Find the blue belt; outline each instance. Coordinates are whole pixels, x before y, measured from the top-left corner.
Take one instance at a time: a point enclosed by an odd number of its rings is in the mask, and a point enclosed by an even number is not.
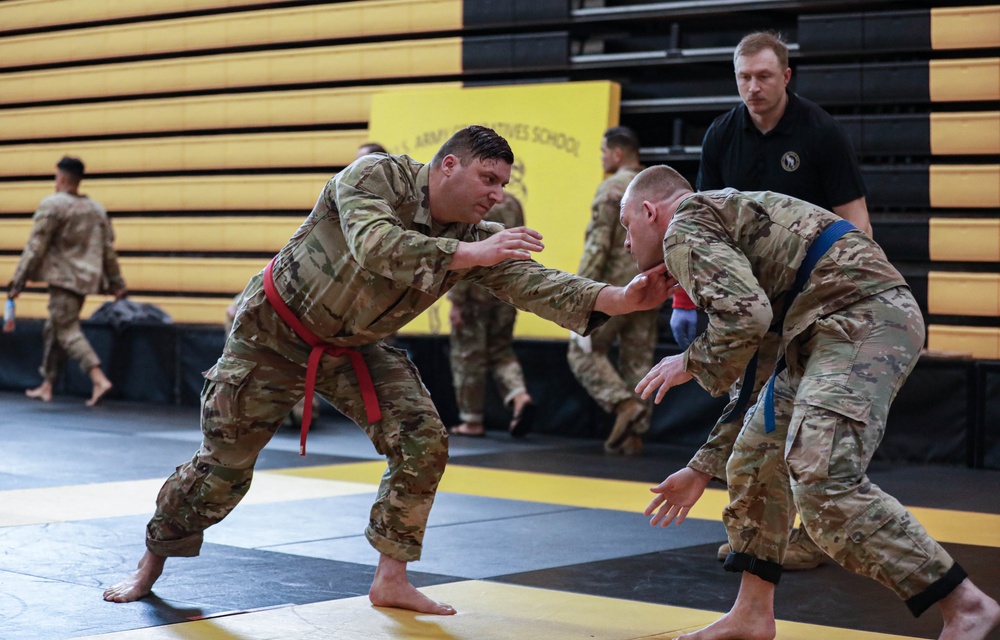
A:
[[[842,236],[851,231],[856,230],[855,226],[846,220],[839,220],[826,228],[811,245],[797,272],[793,285],[786,294],[784,307],[786,312],[805,285],[816,264]],[[741,418],[749,403],[755,381],[758,354],[755,353],[748,365],[743,377],[743,381],[737,402],[733,409],[721,418],[721,423],[731,422]],[[773,395],[776,377],[786,368],[787,364],[783,356],[779,360],[765,390],[764,404],[765,416],[765,432],[769,433],[775,430],[774,400]],[[783,320],[775,323],[777,333],[781,333]]]

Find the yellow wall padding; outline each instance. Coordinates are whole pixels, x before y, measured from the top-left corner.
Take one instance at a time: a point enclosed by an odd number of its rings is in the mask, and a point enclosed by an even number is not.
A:
[[[152,304],[164,310],[176,323],[224,325],[226,309],[232,300],[232,296],[195,298],[160,296],[133,296],[128,297],[137,302]],[[22,318],[47,318],[47,295],[42,293],[29,293],[25,292],[17,298],[17,317]],[[86,319],[104,303],[112,299],[110,296],[88,296],[82,310],[81,317]]]
[[[89,179],[84,181],[82,190],[100,202],[111,212],[120,211],[139,212],[220,211],[301,210],[304,216],[311,210],[324,186],[331,176],[327,174],[295,174],[279,175],[267,174],[263,175],[178,177],[123,179]],[[0,200],[0,213],[29,213],[35,210],[40,200],[53,192],[53,185],[50,181],[3,182]]]
[[[1000,100],[1000,58],[982,58],[984,59],[930,60],[929,79],[930,98],[934,102]]]
[[[204,90],[219,91],[245,87],[264,87],[268,85],[367,80],[385,78],[406,78],[461,74],[462,69],[462,38],[439,38],[413,41],[302,48],[190,57],[173,59],[88,66],[4,74],[0,103],[13,104],[25,102],[78,99]]]
[[[367,140],[367,130],[325,131],[153,138],[101,141],[80,141],[40,144],[0,146],[0,176],[41,176],[53,173],[56,161],[64,155],[78,156],[85,161],[88,173],[99,174],[134,172],[181,171],[243,169],[269,169],[345,166],[354,160],[358,147]]]
[[[995,328],[936,325],[928,325],[928,348],[937,351],[946,351],[971,354],[974,358],[991,359],[1000,359],[1000,329]]]
[[[1000,154],[1000,110],[979,112],[952,113],[946,112],[930,114],[930,133],[931,153],[935,155],[957,155]]]
[[[996,317],[1000,316],[1000,274],[990,273],[972,273],[938,272],[931,271],[928,275],[928,312],[932,314],[977,316]]]
[[[975,208],[1000,207],[1000,165],[931,165],[929,173],[930,185],[930,206],[935,207],[966,207]]]
[[[929,252],[931,261],[984,261],[989,262],[1000,261],[1000,219],[990,218],[957,219],[943,218],[931,218],[929,225]]]
[[[274,216],[167,217],[147,218],[120,218],[113,221],[116,249],[120,252],[199,252],[204,253],[227,252],[266,252],[275,253],[280,250],[305,219],[305,212],[301,215]],[[20,251],[26,245],[32,226],[31,219],[0,219],[0,250]]]
[[[1000,6],[982,6],[984,7],[931,8],[931,47],[936,50],[947,49],[966,49],[996,47],[1000,46]]]
[[[228,8],[260,4],[260,0],[172,0],[168,3],[162,0],[9,0],[0,4],[0,27],[5,31],[131,18],[192,11]]]
[[[86,136],[188,131],[368,122],[372,94],[387,91],[458,87],[461,83],[429,83],[424,85],[408,84],[309,90],[274,91],[93,103],[0,110],[0,140],[53,139],[70,136]]]
[[[462,0],[366,0],[368,1],[272,9],[194,17],[16,36],[0,39],[0,68],[135,56],[160,55],[181,52],[348,38],[457,30],[462,29]]]
[[[128,287],[132,290],[153,291],[179,293],[210,293],[229,294],[242,291],[251,277],[260,271],[267,264],[267,259],[223,258],[130,257],[119,257],[119,263]],[[18,262],[18,256],[0,256],[0,274],[4,275],[3,282],[9,282]]]

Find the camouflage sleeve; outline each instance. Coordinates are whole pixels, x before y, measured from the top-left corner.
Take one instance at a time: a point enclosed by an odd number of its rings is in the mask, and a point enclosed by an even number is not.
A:
[[[581,335],[585,335],[603,323],[590,321],[598,294],[607,285],[558,270],[549,268],[530,260],[508,260],[492,267],[480,267],[468,270],[463,277],[488,289],[498,298],[522,310],[533,313]]]
[[[124,290],[126,288],[118,260],[117,254],[114,248],[114,232],[110,221],[105,216],[105,233],[103,251],[103,278],[107,280],[109,291],[113,293]]]
[[[451,289],[450,289],[446,295],[447,298],[452,304],[461,305],[467,302],[472,284],[465,280],[461,280]]]
[[[409,185],[398,166],[388,157],[372,156],[373,161],[354,163],[338,175],[328,185],[324,195],[339,213],[341,226],[351,254],[362,267],[371,272],[428,293],[438,293],[458,245],[458,239],[435,238],[404,228],[393,210],[409,192]]]
[[[579,276],[602,281],[605,277],[605,270],[614,235],[614,225],[619,225],[619,201],[610,193],[600,188],[592,204],[591,217],[586,230],[584,247],[578,271]]]
[[[28,280],[34,278],[47,251],[54,233],[59,226],[61,219],[58,210],[47,206],[44,201],[33,217],[33,227],[12,278],[11,285],[13,290],[20,291]]]
[[[684,353],[686,370],[712,395],[721,397],[740,376],[769,328],[773,314],[769,299],[752,273],[749,262],[743,254],[728,244],[724,231],[710,228],[711,223],[700,220],[694,232],[685,233],[683,228],[667,235],[664,251],[667,268],[698,307],[707,312],[710,321],[706,330]],[[690,222],[685,226],[691,230]]]
[[[742,427],[742,421],[738,420],[730,423],[717,422],[713,428],[706,442],[698,450],[686,466],[710,475],[714,478],[726,482],[726,464],[731,454],[736,438]],[[723,415],[729,411],[735,404],[735,398],[726,408]]]

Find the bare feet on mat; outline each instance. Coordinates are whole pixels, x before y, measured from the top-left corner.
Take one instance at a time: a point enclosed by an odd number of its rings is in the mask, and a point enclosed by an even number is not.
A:
[[[773,619],[769,620],[765,617],[758,619],[739,618],[730,612],[709,626],[693,633],[681,636],[676,640],[773,640],[776,636],[776,626]]]
[[[939,640],[983,640],[1000,625],[1000,605],[980,590],[970,580],[966,579],[946,597],[939,602],[945,623]]]
[[[453,615],[457,612],[449,605],[435,601],[418,591],[408,580],[406,573],[406,563],[386,556],[382,554],[369,594],[370,601],[374,606],[399,608],[427,614],[444,615]]]
[[[96,406],[107,392],[112,388],[112,384],[109,379],[105,376],[99,367],[94,367],[90,373],[93,385],[93,389],[91,398],[85,402],[86,406],[91,407]]]
[[[140,561],[136,571],[128,578],[107,588],[103,595],[104,600],[117,603],[134,602],[149,594],[153,585],[162,572],[166,558],[158,556],[147,550]]]
[[[449,429],[449,434],[470,437],[485,437],[485,429],[482,423],[478,423],[464,422]]]
[[[44,402],[51,402],[53,395],[53,390],[51,382],[45,381],[40,386],[33,389],[29,389],[25,391],[25,395],[30,398],[38,399]]]

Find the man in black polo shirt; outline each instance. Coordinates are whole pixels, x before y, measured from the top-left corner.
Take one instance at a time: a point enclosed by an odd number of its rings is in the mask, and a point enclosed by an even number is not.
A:
[[[697,181],[698,192],[731,187],[743,191],[771,191],[786,194],[818,205],[839,215],[870,235],[871,228],[865,197],[865,188],[854,150],[843,128],[819,106],[786,90],[793,71],[788,66],[788,48],[778,35],[770,32],[755,32],[743,38],[734,52],[735,73],[742,104],[715,119],[705,135]],[[813,569],[829,559],[802,528],[792,532],[784,563],[785,570]],[[671,325],[676,335],[696,336],[697,311],[682,290],[674,298]],[[776,355],[762,346],[754,397],[772,371]],[[719,548],[719,558],[724,560],[730,550],[728,543]]]

